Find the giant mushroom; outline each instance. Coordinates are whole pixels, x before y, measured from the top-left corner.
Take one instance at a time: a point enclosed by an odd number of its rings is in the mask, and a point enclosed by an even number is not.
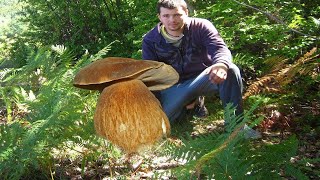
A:
[[[168,88],[173,85],[178,81],[179,77],[178,73],[170,66],[160,62],[148,60],[148,61],[137,60],[128,58],[110,57],[93,62],[81,69],[75,76],[73,84],[75,87],[92,90],[99,90],[101,93],[98,100],[94,116],[94,126],[97,134],[108,140],[122,149],[129,154],[138,152],[145,147],[153,144],[163,137],[170,134],[170,124],[166,115],[163,111],[160,103],[151,91],[158,91]]]

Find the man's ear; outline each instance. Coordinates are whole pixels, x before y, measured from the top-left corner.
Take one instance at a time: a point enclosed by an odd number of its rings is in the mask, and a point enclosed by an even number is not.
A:
[[[189,16],[189,12],[187,8],[185,11],[185,12],[187,16]]]

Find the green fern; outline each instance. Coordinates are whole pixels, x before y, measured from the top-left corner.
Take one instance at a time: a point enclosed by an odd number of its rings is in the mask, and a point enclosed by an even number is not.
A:
[[[114,43],[118,43],[121,41],[116,40],[112,42],[108,45],[102,49],[96,54],[93,56],[92,56],[91,60],[92,62],[98,60],[98,59],[102,59],[111,49],[111,48]]]
[[[296,177],[301,177],[298,179],[308,179],[302,174],[300,170],[294,168],[290,162],[290,158],[296,155],[296,153],[298,146],[298,142],[297,137],[293,136],[288,139],[280,144],[265,145],[258,150],[253,148],[251,144],[251,150],[247,152],[244,152],[243,156],[252,156],[252,161],[253,166],[252,167],[250,176],[257,177],[255,178],[259,179],[267,177],[280,179],[281,170],[290,169],[290,171],[285,171],[285,175],[291,177],[289,176]],[[291,170],[296,169],[293,171]]]
[[[172,170],[173,175],[180,179],[263,179],[266,177],[272,177],[276,179],[280,178],[280,172],[284,169],[288,169],[287,176],[300,177],[304,177],[302,173],[299,170],[293,171],[294,167],[290,163],[290,158],[295,155],[297,148],[297,139],[294,137],[289,138],[288,140],[280,144],[272,145],[267,145],[257,148],[254,142],[244,139],[243,132],[245,132],[240,130],[244,123],[248,123],[250,116],[257,107],[259,103],[255,103],[250,110],[245,113],[243,117],[237,117],[233,115],[232,109],[226,110],[226,118],[229,118],[230,124],[226,126],[226,131],[223,133],[214,132],[209,134],[202,135],[198,138],[193,139],[190,137],[182,138],[183,145],[177,148],[177,146],[173,144],[168,145],[168,148],[166,154],[180,162],[184,162],[186,164]],[[261,119],[257,119],[253,124],[261,122]]]
[[[25,109],[24,115],[19,118],[12,118],[12,123],[8,123],[0,126],[0,179],[20,179],[24,177],[28,177],[36,171],[40,171],[39,177],[47,179],[54,166],[54,158],[52,153],[52,149],[63,150],[70,147],[65,146],[70,142],[86,148],[93,154],[97,154],[97,145],[103,147],[103,141],[95,135],[92,119],[95,105],[98,94],[80,90],[73,87],[72,82],[76,72],[85,64],[90,63],[94,58],[106,53],[108,49],[104,49],[98,56],[93,56],[89,59],[86,55],[75,64],[77,65],[71,66],[74,60],[73,53],[62,46],[54,46],[53,49],[47,48],[40,49],[30,55],[26,65],[6,78],[6,86],[10,91],[1,88],[1,92],[6,95],[7,107],[12,104],[11,109],[17,105],[24,105]],[[24,82],[35,81],[35,83],[29,84]]]

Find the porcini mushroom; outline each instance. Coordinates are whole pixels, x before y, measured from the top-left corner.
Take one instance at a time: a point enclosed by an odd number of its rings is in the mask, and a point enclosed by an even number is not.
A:
[[[128,154],[137,152],[146,146],[154,144],[157,141],[170,133],[170,124],[166,115],[163,111],[160,103],[151,91],[156,91],[165,89],[171,86],[177,82],[179,78],[178,73],[170,66],[163,63],[149,60],[147,61],[136,60],[128,58],[111,57],[96,61],[81,69],[74,78],[74,86],[81,88],[93,90],[99,90],[101,93],[96,108],[94,118],[94,123],[97,134],[107,139],[121,148]]]

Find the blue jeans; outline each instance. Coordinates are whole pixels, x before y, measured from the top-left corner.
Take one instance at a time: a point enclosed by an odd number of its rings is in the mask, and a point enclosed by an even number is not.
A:
[[[235,111],[236,115],[240,115],[243,111],[242,104],[242,94],[243,86],[240,71],[236,65],[232,64],[229,68],[227,75],[227,79],[223,83],[219,84],[214,84],[209,80],[209,76],[204,71],[199,75],[195,78],[190,79],[180,82],[169,88],[156,93],[157,97],[161,103],[163,109],[166,114],[171,122],[174,122],[184,110],[186,105],[190,104],[193,100],[202,95],[209,95],[218,92],[224,108],[228,103],[232,103],[233,107],[237,110]]]

